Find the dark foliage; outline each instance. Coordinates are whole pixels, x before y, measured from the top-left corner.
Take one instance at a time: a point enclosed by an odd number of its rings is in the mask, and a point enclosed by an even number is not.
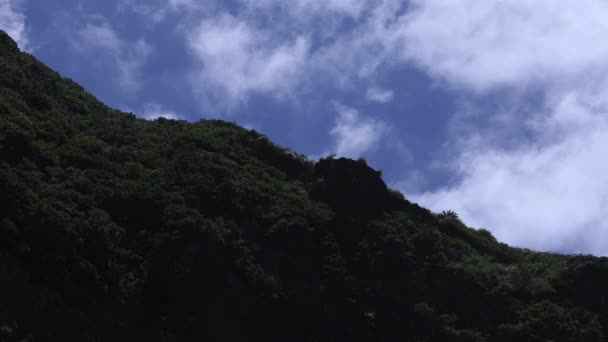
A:
[[[406,200],[401,194],[387,188],[380,175],[362,160],[326,158],[316,163],[270,142],[266,137],[227,122],[209,120],[193,123],[163,119],[144,121],[105,106],[72,81],[63,78],[17,48],[7,34],[0,33],[0,341],[546,341],[603,341],[608,324],[608,262],[604,259],[530,252],[499,244],[488,231],[467,228],[451,210],[437,215]]]

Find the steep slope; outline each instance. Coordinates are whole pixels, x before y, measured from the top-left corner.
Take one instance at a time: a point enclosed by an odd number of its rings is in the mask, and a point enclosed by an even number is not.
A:
[[[108,108],[73,82],[60,76],[18,48],[6,34],[0,32],[0,341],[388,341],[603,341],[608,327],[608,264],[605,259],[582,256],[562,256],[512,248],[497,242],[487,231],[468,228],[454,216],[437,215],[406,200],[400,193],[388,189],[378,173],[361,160],[326,158],[316,163],[276,145],[260,134],[222,121],[205,120],[194,123],[161,119],[151,122]]]

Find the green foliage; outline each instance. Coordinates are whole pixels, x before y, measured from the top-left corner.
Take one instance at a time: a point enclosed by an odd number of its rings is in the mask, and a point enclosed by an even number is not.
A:
[[[379,173],[365,162],[330,156],[315,163],[290,150],[273,144],[267,137],[224,121],[204,120],[194,123],[163,119],[148,121],[108,108],[70,80],[62,78],[29,55],[20,53],[10,38],[0,32],[0,292],[0,341],[109,341],[142,340],[194,341],[533,341],[603,341],[608,323],[608,261],[590,257],[573,257],[515,249],[498,242],[489,231],[468,228],[452,210],[437,215],[408,201],[402,194],[387,188]]]
[[[447,211],[444,210],[437,216],[441,219],[452,219],[456,220],[460,218],[459,217],[457,213],[451,210],[447,210]]]
[[[515,340],[522,341],[603,341],[604,337],[601,327],[596,316],[580,308],[573,308],[569,310],[563,307],[548,301],[541,302],[532,304],[519,311],[519,322],[516,324],[507,324],[499,326],[497,330],[497,340],[502,341],[511,341]]]

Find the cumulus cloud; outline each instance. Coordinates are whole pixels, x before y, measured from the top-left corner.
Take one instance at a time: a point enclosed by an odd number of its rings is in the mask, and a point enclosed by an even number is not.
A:
[[[234,101],[244,101],[250,93],[270,93],[278,97],[287,96],[289,91],[300,84],[303,67],[309,52],[309,43],[306,36],[297,36],[287,41],[277,41],[266,32],[228,14],[224,14],[217,17],[204,20],[199,24],[197,28],[188,34],[188,46],[202,65],[200,73],[200,80],[202,84],[209,83],[215,86],[224,95]]]
[[[405,54],[434,74],[458,85],[464,85],[481,92],[497,86],[524,86],[530,82],[548,82],[577,80],[584,74],[604,65],[608,54],[608,46],[600,43],[608,32],[608,5],[605,1],[593,0],[584,2],[565,0],[557,4],[551,0],[531,1],[508,1],[492,0],[481,3],[472,0],[462,1],[436,1],[414,0],[411,11],[404,17],[401,32],[408,48]]]
[[[8,33],[18,44],[21,49],[28,50],[28,42],[26,22],[26,18],[21,9],[21,0],[0,0],[0,29]]]
[[[394,96],[394,92],[392,90],[380,88],[378,87],[372,87],[367,90],[366,95],[366,99],[369,101],[381,103],[386,103],[391,102]]]
[[[140,70],[152,52],[152,48],[145,40],[139,40],[132,42],[128,42],[121,39],[111,27],[107,23],[103,21],[99,23],[90,23],[83,27],[77,34],[78,39],[74,41],[75,47],[82,52],[89,54],[96,55],[100,52],[107,54],[112,60],[117,73],[120,86],[126,90],[136,90],[139,86]]]
[[[603,214],[608,208],[608,190],[606,186],[608,179],[608,166],[602,158],[608,139],[605,125],[602,130],[596,130],[584,135],[576,135],[550,146],[536,146],[510,151],[503,151],[492,148],[482,148],[467,150],[458,160],[458,172],[465,177],[453,187],[419,195],[416,199],[437,209],[451,209],[456,211],[471,225],[490,228],[499,238],[517,245],[555,251],[582,251],[603,254],[608,252],[604,238],[608,232]],[[573,244],[578,239],[579,244]]]
[[[543,250],[608,254],[608,246],[602,243],[608,232],[608,222],[602,218],[608,207],[608,164],[603,161],[604,148],[608,142],[608,106],[605,100],[608,93],[608,48],[599,43],[608,32],[608,4],[603,1],[563,1],[558,4],[550,1],[519,2],[491,1],[416,1],[403,22],[402,35],[404,44],[409,47],[404,55],[430,74],[455,86],[480,94],[497,91],[507,94],[537,92],[542,97],[540,106],[524,115],[517,116],[521,124],[507,126],[512,137],[522,137],[518,129],[526,128],[533,136],[514,143],[493,139],[492,132],[477,132],[467,138],[456,136],[446,143],[446,150],[452,153],[450,167],[460,180],[448,187],[430,192],[414,194],[409,196],[436,210],[453,209],[469,224],[490,229],[500,238],[510,243]],[[486,113],[491,117],[501,113]]]
[[[365,153],[373,149],[380,143],[382,138],[388,130],[386,125],[383,121],[362,117],[359,112],[355,109],[344,106],[340,104],[335,104],[335,108],[338,115],[336,119],[334,127],[330,131],[331,136],[335,139],[335,144],[334,151],[339,156],[354,158],[362,157]]]
[[[400,10],[406,6],[401,0],[385,0],[380,3],[370,0],[333,0],[329,1],[297,0],[290,2],[274,0],[241,0],[236,2],[234,11],[202,11],[191,10],[187,25],[180,26],[189,48],[200,64],[196,81],[206,96],[215,92],[215,100],[226,98],[231,99],[233,103],[244,102],[251,94],[262,94],[281,99],[293,98],[319,85],[354,91],[353,85],[361,81],[365,84],[373,83],[373,76],[382,65],[404,62],[405,58],[395,52],[400,51],[398,19],[402,17]],[[385,94],[379,99],[388,99],[389,95]]]

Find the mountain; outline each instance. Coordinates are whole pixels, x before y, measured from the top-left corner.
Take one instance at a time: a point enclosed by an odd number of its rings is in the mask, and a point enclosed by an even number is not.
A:
[[[452,212],[436,214],[413,203],[384,184],[380,172],[369,167],[365,161],[329,157],[316,162],[273,143],[260,133],[218,120],[202,120],[195,123],[163,119],[148,121],[107,107],[73,81],[64,78],[18,48],[8,35],[0,32],[0,341],[561,341],[604,341],[608,331],[608,260],[601,258],[540,253],[501,244],[488,231],[469,228]]]

